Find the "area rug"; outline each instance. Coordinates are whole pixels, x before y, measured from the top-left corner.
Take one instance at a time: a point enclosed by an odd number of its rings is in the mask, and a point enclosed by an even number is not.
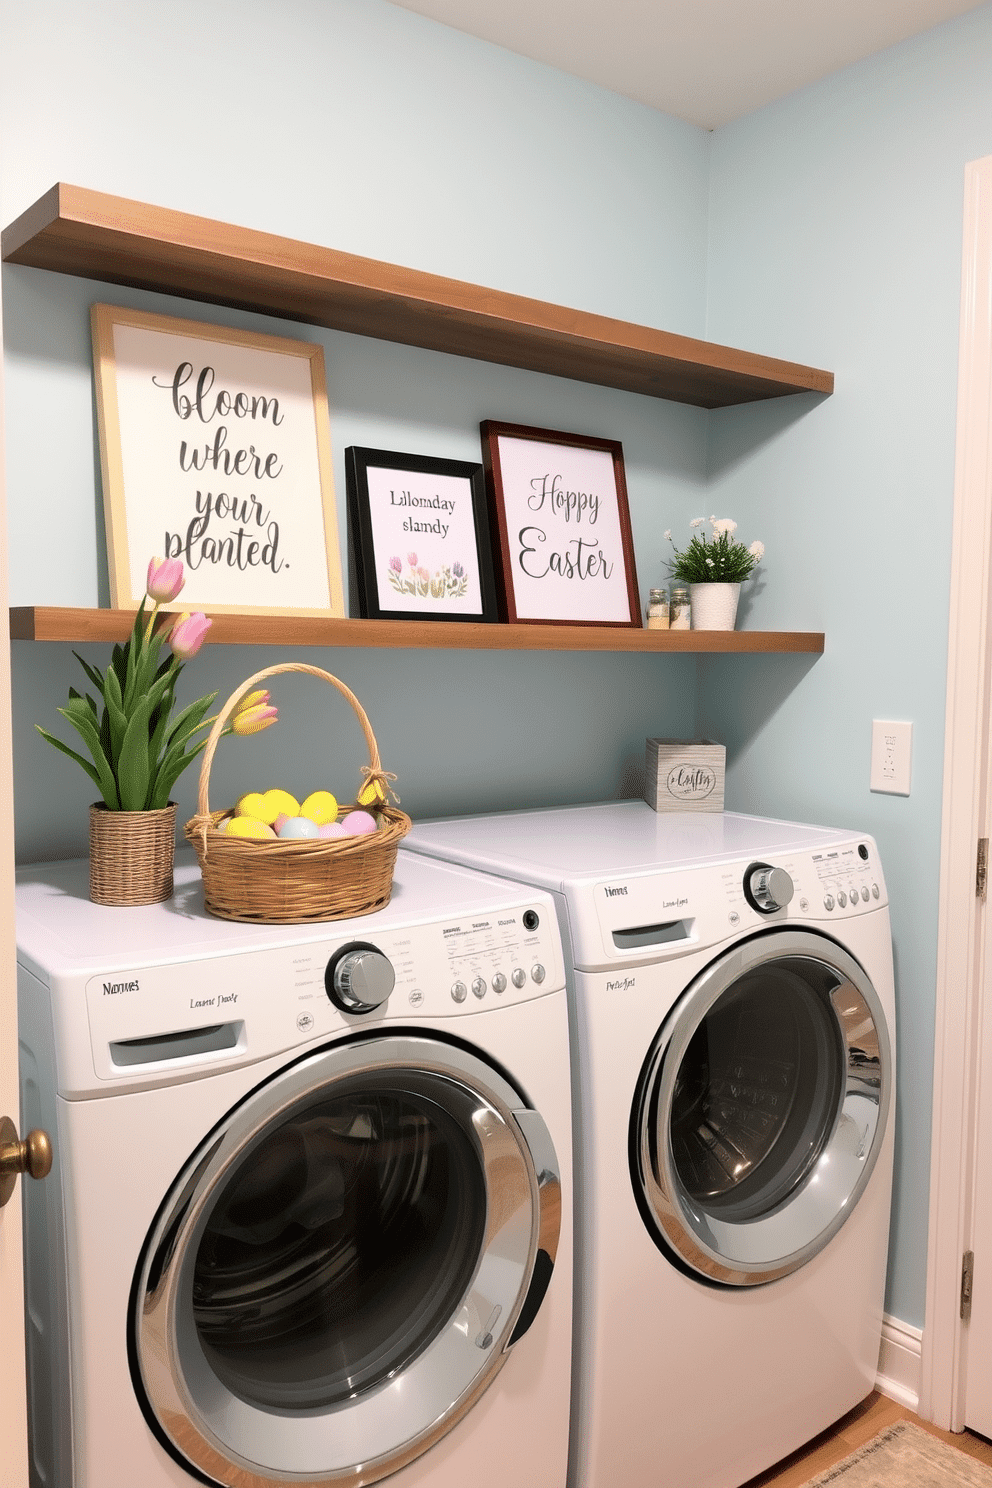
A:
[[[807,1488],[819,1488],[823,1485],[834,1485],[838,1488],[992,1488],[992,1469],[909,1422],[901,1422],[884,1431],[848,1457],[809,1481]]]

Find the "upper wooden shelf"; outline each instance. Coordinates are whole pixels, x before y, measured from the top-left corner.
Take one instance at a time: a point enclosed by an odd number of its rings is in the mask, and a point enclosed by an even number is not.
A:
[[[215,614],[209,637],[211,643],[393,648],[674,653],[823,653],[824,633],[736,631],[661,631],[623,627],[532,624],[512,625],[417,621],[395,621],[288,616],[252,616]],[[58,607],[17,607],[10,610],[11,639],[83,643],[125,641],[135,620],[132,611]]]
[[[279,316],[301,322],[711,408],[812,391],[826,395],[833,391],[833,373],[368,259],[331,249],[59,183],[2,232],[2,254],[5,261]]]

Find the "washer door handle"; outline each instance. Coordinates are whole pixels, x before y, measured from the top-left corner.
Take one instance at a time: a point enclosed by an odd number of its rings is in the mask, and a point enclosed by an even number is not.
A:
[[[539,1206],[537,1245],[530,1284],[506,1347],[510,1348],[527,1332],[538,1314],[551,1280],[561,1231],[562,1194],[560,1173],[553,1143],[544,1120],[536,1110],[525,1108],[514,1111],[513,1115],[524,1136],[534,1162],[537,1181]]]

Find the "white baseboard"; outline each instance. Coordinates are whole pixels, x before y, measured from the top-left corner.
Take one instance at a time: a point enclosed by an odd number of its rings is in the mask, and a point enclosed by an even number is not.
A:
[[[876,1387],[881,1394],[914,1411],[918,1411],[921,1373],[922,1330],[886,1315],[883,1322]]]

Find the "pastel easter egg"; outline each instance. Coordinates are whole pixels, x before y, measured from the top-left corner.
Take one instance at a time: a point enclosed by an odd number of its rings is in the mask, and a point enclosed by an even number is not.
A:
[[[336,821],[338,811],[338,803],[334,795],[324,789],[310,793],[301,805],[299,814],[312,820],[319,826]]]
[[[300,807],[298,801],[289,793],[281,789],[275,788],[265,791],[263,799],[272,813],[269,819],[273,822],[280,813],[284,813],[290,817],[298,817],[300,813]]]
[[[345,815],[341,821],[341,825],[344,829],[346,834],[353,835],[372,833],[377,830],[377,823],[375,818],[369,813],[363,810],[353,810]]]
[[[340,838],[350,835],[346,830],[341,822],[334,821],[321,824],[318,828],[318,836],[321,838]]]
[[[249,815],[233,816],[228,822],[224,834],[234,837],[263,840],[275,838],[276,834],[269,825]]]
[[[289,818],[287,812],[280,812],[276,817],[272,824],[274,830],[277,835],[280,833],[282,827]]]
[[[278,833],[280,840],[316,838],[319,830],[316,824],[308,818],[296,815],[287,818]]]
[[[270,805],[261,793],[252,792],[244,795],[238,800],[235,809],[235,818],[247,817],[271,825],[275,818],[275,812],[270,809]]]

